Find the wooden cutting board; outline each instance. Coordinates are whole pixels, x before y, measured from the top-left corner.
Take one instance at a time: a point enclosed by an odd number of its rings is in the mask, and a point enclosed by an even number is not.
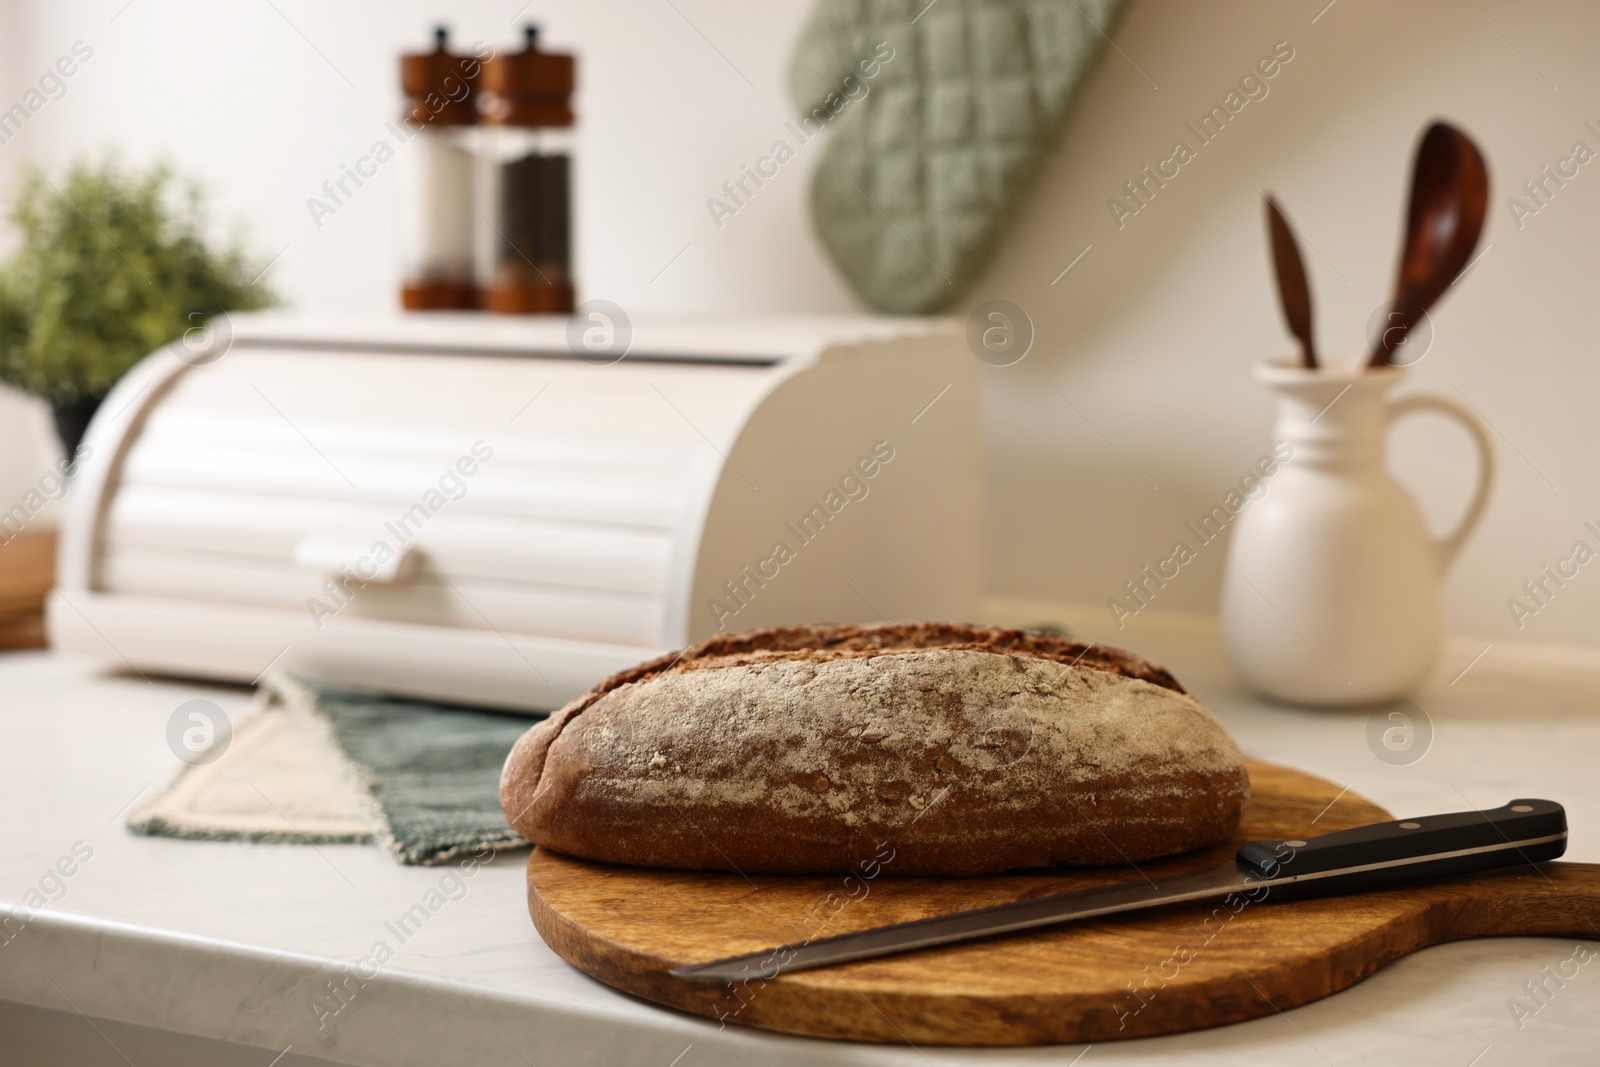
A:
[[[1239,845],[1258,838],[1304,837],[1392,818],[1385,810],[1335,784],[1276,765],[1250,762],[1253,797],[1238,832],[1224,845],[1131,868],[1065,869],[972,878],[742,876],[633,868],[579,860],[537,849],[528,863],[529,904],[535,926],[552,949],[577,968],[619,989],[676,1008],[738,1024],[819,1037],[921,1045],[1025,1045],[1110,1040],[1213,1027],[1269,1014],[1341,991],[1406,953],[1443,941],[1477,936],[1523,934],[1595,937],[1600,933],[1600,865],[1559,863],[1378,893],[1289,903],[1192,903],[734,985],[672,978],[673,967],[893,922],[1229,861]]]
[[[54,530],[26,531],[11,537],[8,529],[0,529],[0,650],[45,648],[44,613],[45,602],[53,583],[57,537]]]

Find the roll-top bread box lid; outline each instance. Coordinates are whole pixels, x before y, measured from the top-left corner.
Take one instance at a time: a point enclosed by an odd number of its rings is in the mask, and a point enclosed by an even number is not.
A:
[[[974,617],[978,587],[980,510],[974,360],[947,320],[698,318],[635,321],[625,355],[592,354],[580,339],[586,324],[559,318],[495,319],[448,313],[332,322],[274,315],[240,316],[150,355],[118,384],[92,421],[64,515],[58,581],[47,615],[52,645],[120,669],[248,682],[275,668],[315,680],[451,702],[528,710],[557,708],[611,673],[713,633],[800,622]]]

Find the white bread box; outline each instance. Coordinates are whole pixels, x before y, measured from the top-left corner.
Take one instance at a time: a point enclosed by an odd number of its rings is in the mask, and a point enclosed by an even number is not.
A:
[[[634,322],[627,356],[611,363],[569,343],[569,320],[429,314],[339,322],[270,315],[239,317],[201,339],[154,352],[119,383],[92,422],[64,515],[58,581],[47,615],[52,645],[124,669],[250,682],[272,666],[315,679],[440,700],[530,710],[556,708],[610,673],[716,632],[795,622],[975,617],[981,519],[974,363],[955,327],[945,320],[691,318]]]

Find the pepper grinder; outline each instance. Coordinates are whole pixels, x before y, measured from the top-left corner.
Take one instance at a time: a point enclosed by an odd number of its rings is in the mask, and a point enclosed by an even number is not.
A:
[[[436,28],[433,52],[401,55],[401,84],[406,99],[403,121],[412,138],[400,150],[400,177],[405,215],[403,230],[404,258],[401,303],[408,311],[475,307],[473,186],[474,158],[468,137],[478,118],[476,88],[481,66],[476,57],[455,55],[449,52],[447,29]]]
[[[539,51],[537,27],[527,26],[523,52],[488,57],[482,65],[481,138],[480,201],[493,209],[478,250],[478,276],[483,307],[491,311],[510,314],[569,314],[575,305],[571,266],[571,169],[574,116],[569,102],[576,82],[574,56]]]

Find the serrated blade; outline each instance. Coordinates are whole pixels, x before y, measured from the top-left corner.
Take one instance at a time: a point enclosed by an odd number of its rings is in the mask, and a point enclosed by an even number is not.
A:
[[[672,976],[715,981],[737,981],[759,978],[830,965],[1167,904],[1206,899],[1268,886],[1272,882],[1231,863],[1159,879],[1128,882],[989,906],[814,940],[674,969]]]

